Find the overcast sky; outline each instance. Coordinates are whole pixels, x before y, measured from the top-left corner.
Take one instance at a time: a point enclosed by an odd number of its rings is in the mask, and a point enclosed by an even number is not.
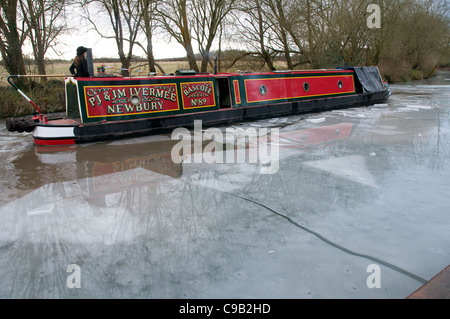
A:
[[[68,19],[68,26],[70,30],[66,33],[58,38],[58,45],[53,49],[47,50],[46,58],[51,59],[63,59],[70,60],[74,58],[76,54],[76,48],[80,46],[91,48],[94,58],[110,57],[114,58],[118,58],[118,50],[114,39],[102,39],[100,35],[92,29],[92,25],[80,16],[80,12],[76,12],[73,18]],[[186,56],[186,52],[182,46],[173,40],[169,44],[167,36],[164,37],[155,33],[153,36],[154,57],[158,59],[178,57],[182,57]],[[99,29],[106,34],[112,35],[112,28],[108,19],[97,19],[96,24]],[[133,49],[133,55],[145,57],[145,53],[136,44]],[[30,45],[25,44],[22,52],[26,55],[32,56],[32,50]],[[145,44],[145,39],[141,37],[140,41]],[[91,14],[95,14],[94,10]]]
[[[114,58],[118,58],[118,50],[115,41],[112,39],[103,39],[94,31],[85,31],[87,32],[74,33],[66,36],[62,36],[58,45],[54,49],[56,50],[49,49],[45,58],[52,59],[63,59],[70,60],[74,58],[76,54],[76,48],[80,46],[91,48],[94,58],[110,57]],[[154,55],[156,59],[170,58],[177,57],[182,57],[186,56],[186,52],[182,46],[174,41],[168,43],[164,40],[160,39],[154,42]],[[145,57],[144,52],[136,45],[133,50],[133,55]],[[25,45],[23,49],[24,54],[31,55],[31,49],[29,45]]]
[[[92,31],[83,34],[68,36],[64,45],[59,45],[57,50],[61,52],[62,58],[70,60],[75,57],[77,46],[84,46],[92,49],[92,51],[94,58],[109,57],[118,58],[118,50],[115,41],[112,39],[102,39],[96,32]],[[179,57],[183,57],[187,54],[182,46],[174,41],[168,43],[165,41],[161,40],[154,43],[154,55],[156,59]],[[133,55],[145,57],[145,53],[136,45],[133,49]],[[49,52],[49,58],[57,57],[54,52]]]

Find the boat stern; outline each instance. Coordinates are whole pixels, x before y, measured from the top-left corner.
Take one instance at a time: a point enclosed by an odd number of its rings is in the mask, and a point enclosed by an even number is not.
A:
[[[39,145],[52,146],[67,145],[71,145],[76,144],[75,128],[79,125],[75,120],[69,119],[58,119],[54,120],[46,121],[37,123],[32,133],[34,140],[34,144]]]

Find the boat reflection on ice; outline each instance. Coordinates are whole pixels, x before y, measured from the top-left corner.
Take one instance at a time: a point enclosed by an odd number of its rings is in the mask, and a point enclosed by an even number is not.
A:
[[[201,173],[211,169],[215,165],[244,165],[250,162],[250,149],[254,147],[247,138],[246,143],[245,161],[241,163],[208,164],[204,163],[195,163],[186,158],[184,162],[175,163],[170,155],[177,142],[162,134],[159,138],[147,137],[126,140],[109,143],[98,143],[57,147],[35,146],[34,152],[21,157],[13,161],[16,168],[23,168],[24,173],[19,176],[23,184],[30,183],[30,179],[34,179],[35,186],[51,182],[86,179],[85,188],[87,197],[97,197],[141,187],[149,183],[158,183],[172,178]],[[280,159],[305,148],[326,143],[332,143],[347,139],[351,134],[355,124],[349,122],[319,126],[306,129],[281,129],[277,140]],[[29,170],[31,161],[30,156],[35,156],[38,164],[35,174],[31,174]],[[269,148],[273,148],[274,140],[268,140]],[[222,145],[223,149],[229,149],[229,145]],[[212,141],[203,141],[204,146]],[[190,156],[195,156],[193,148]]]
[[[288,149],[290,148],[303,147],[317,145],[325,143],[335,142],[341,140],[347,139],[351,135],[353,124],[349,122],[347,123],[342,123],[331,125],[324,126],[313,128],[280,133],[280,139],[284,141],[283,147]]]

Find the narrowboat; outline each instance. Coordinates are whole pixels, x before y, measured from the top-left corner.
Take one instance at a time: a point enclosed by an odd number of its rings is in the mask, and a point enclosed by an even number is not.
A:
[[[294,70],[263,72],[213,73],[197,73],[191,70],[178,70],[173,74],[132,77],[109,76],[102,73],[88,77],[65,77],[66,116],[51,119],[42,114],[37,106],[21,91],[11,81],[20,75],[12,75],[8,77],[8,82],[37,109],[32,120],[7,119],[6,124],[8,131],[31,131],[36,145],[54,146],[76,144],[158,133],[180,127],[193,128],[195,120],[201,120],[204,127],[265,118],[346,108],[361,107],[386,102],[390,95],[389,87],[383,80],[377,67],[355,67],[342,69]]]

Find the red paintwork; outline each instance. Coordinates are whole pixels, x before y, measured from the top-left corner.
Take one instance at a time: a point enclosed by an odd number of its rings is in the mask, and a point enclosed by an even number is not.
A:
[[[62,145],[71,145],[75,144],[75,139],[44,139],[34,139],[34,143],[37,145],[55,146]]]
[[[238,80],[233,80],[233,84],[236,104],[240,104],[241,102],[239,87],[239,83]]]
[[[49,124],[56,125],[77,125],[81,124],[81,123],[73,119],[67,118],[63,118],[59,119],[52,119],[48,121]]]
[[[214,86],[212,81],[202,81],[200,82],[194,82],[180,83],[183,109],[187,109],[207,107],[215,106],[216,104],[214,90]]]
[[[290,144],[282,145],[282,147],[289,148],[301,146],[315,145],[329,142],[333,142],[338,140],[345,139],[349,137],[351,133],[353,124],[351,123],[341,123],[339,124],[331,125],[320,127],[314,128],[281,133],[279,138],[283,138],[297,143],[299,144]]]
[[[311,96],[309,97],[328,95],[347,93],[354,93],[355,91],[353,76],[351,75],[331,75],[329,76],[317,76],[288,78],[282,77],[278,78],[254,79],[248,79],[244,80],[245,84],[245,92],[248,103],[268,101],[297,98]],[[267,89],[266,94],[260,94],[260,85],[264,85]],[[309,85],[309,90],[305,92],[303,85],[306,81]],[[338,86],[338,81],[342,81],[343,86],[340,90]]]

